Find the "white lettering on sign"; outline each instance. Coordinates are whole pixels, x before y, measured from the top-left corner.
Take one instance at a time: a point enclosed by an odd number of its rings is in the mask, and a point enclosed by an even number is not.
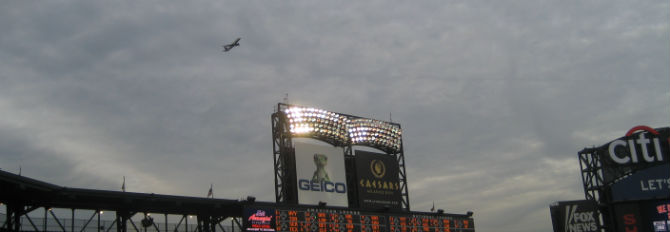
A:
[[[571,232],[578,232],[595,231],[597,230],[597,226],[593,211],[581,212],[576,212],[579,205],[567,205],[566,207],[565,230]]]
[[[608,149],[610,158],[615,162],[619,164],[640,163],[640,155],[643,161],[649,163],[659,161],[663,161],[663,157],[661,152],[660,143],[658,138],[648,139],[645,135],[648,133],[644,132],[639,134],[637,139],[631,139],[627,141],[621,140],[616,140],[610,143]],[[631,155],[619,154],[615,153],[616,148],[621,146],[629,148],[630,154]],[[650,154],[650,150],[648,146],[653,145],[653,150],[655,154]],[[637,143],[641,149],[641,154],[638,153],[636,146]]]
[[[650,179],[648,180],[641,180],[640,182],[641,190],[644,191],[652,191],[659,190],[670,189],[670,179]]]

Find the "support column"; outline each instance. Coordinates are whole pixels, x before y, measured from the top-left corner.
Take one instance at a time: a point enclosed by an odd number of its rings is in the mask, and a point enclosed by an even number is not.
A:
[[[117,223],[116,228],[117,226],[117,232],[127,232],[127,226],[126,228],[127,221],[129,217],[129,212],[125,211],[117,211],[116,214],[117,219]]]

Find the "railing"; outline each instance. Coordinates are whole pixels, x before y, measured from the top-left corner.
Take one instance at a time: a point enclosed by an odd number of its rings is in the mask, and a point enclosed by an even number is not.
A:
[[[116,231],[116,222],[113,220],[100,220],[100,229],[97,225],[97,220],[90,221],[87,219],[81,219],[61,218],[57,219],[51,218],[43,219],[45,218],[29,217],[22,216],[20,220],[21,227],[19,231],[43,231],[54,232],[99,232]],[[142,227],[141,219],[133,221],[140,232],[198,232],[198,225],[189,223],[188,225],[175,223],[166,223],[163,221],[154,221],[155,226]],[[228,232],[235,231],[239,231],[239,229],[235,229],[228,223],[227,225],[223,225],[224,223],[217,225],[217,231],[223,231]],[[6,213],[0,213],[0,228],[4,227],[7,217]],[[135,231],[135,228],[128,222],[128,231]],[[167,226],[167,230],[165,230],[166,224]],[[188,231],[184,230],[188,227]],[[74,222],[74,228],[72,225]]]

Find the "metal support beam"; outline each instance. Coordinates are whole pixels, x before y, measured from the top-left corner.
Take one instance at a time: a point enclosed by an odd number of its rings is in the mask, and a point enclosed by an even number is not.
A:
[[[66,230],[62,223],[61,224],[60,220],[58,220],[57,216],[54,214],[52,210],[49,211],[52,216],[62,230],[64,232],[66,232]]]
[[[84,231],[88,225],[97,214],[98,216],[98,211],[95,211],[91,216],[87,222],[85,223],[80,231],[80,232],[84,232]]]

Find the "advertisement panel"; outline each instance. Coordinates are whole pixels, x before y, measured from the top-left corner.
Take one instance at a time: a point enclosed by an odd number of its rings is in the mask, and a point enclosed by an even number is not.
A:
[[[667,163],[670,151],[670,128],[659,128],[655,129],[645,126],[637,126],[628,131],[625,136],[610,142],[598,148],[599,153],[603,164],[603,177],[606,183],[609,183],[632,172],[650,167]]]
[[[356,150],[355,153],[355,160],[357,176],[357,184],[359,200],[359,206],[362,208],[401,208],[401,193],[399,179],[399,167],[397,162],[395,156],[385,154]]]
[[[298,200],[299,204],[319,205],[319,202],[325,202],[328,206],[339,206],[348,207],[348,202],[344,156],[343,148],[324,145],[320,145],[297,141],[295,141],[295,152]]]
[[[611,189],[613,201],[622,201],[635,200],[652,199],[667,198],[670,194],[670,164],[666,164],[662,165],[656,166],[639,171],[613,184]]]
[[[558,204],[550,207],[551,214],[554,230],[556,232],[593,232],[598,231],[597,209],[595,202],[584,200],[574,201],[558,202]]]
[[[670,217],[668,213],[670,206],[670,200],[657,200],[655,201],[640,201],[633,203],[621,204],[615,205],[614,210],[615,218],[617,227],[617,231],[623,232],[636,231],[670,232]]]
[[[615,221],[617,228],[617,232],[642,231],[648,231],[641,228],[642,224],[641,222],[642,218],[640,214],[639,205],[637,204],[623,204],[614,206]]]
[[[243,212],[243,223],[244,231],[249,231],[260,232],[258,231],[274,232],[276,227],[275,209],[267,208],[245,208]]]
[[[655,232],[666,232],[670,231],[670,203],[669,199],[664,201],[657,201],[649,203],[645,208],[646,213],[648,213],[648,217],[651,224]]]

